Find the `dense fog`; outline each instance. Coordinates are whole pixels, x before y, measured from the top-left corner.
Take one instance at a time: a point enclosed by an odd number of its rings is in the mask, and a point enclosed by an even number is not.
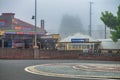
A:
[[[90,2],[92,2],[91,7],[91,14],[92,20],[91,18],[92,29],[92,33],[93,37],[98,38],[103,38],[104,34],[104,25],[102,21],[100,20],[101,12],[105,11],[109,11],[116,15],[117,11],[118,8],[117,8],[120,3],[120,0],[37,0],[37,26],[40,26],[40,20],[43,19],[45,20],[45,29],[47,30],[48,34],[59,33],[62,35],[70,35],[76,33],[74,32],[79,32],[90,35],[88,34],[89,30],[90,12]],[[34,20],[31,19],[34,14],[35,10],[35,0],[0,0],[0,13],[5,13],[10,12],[15,13],[15,17],[30,23],[33,24],[34,24]],[[109,36],[109,29],[107,29],[108,31],[108,38]],[[97,37],[100,36],[102,37]]]

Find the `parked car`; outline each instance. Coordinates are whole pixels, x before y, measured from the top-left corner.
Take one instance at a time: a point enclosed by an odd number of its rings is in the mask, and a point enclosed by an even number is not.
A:
[[[13,47],[16,48],[24,48],[25,46],[25,44],[23,40],[14,40],[13,43]]]

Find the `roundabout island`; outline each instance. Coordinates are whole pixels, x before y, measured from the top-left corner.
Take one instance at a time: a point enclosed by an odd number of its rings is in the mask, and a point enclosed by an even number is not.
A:
[[[116,79],[120,79],[120,65],[118,64],[114,65],[116,64],[99,64],[95,63],[97,64],[89,63],[53,63],[49,64],[44,64],[29,66],[25,68],[25,72],[26,70],[27,72],[39,75],[48,76],[57,77],[72,78],[88,79],[112,79],[112,80]]]

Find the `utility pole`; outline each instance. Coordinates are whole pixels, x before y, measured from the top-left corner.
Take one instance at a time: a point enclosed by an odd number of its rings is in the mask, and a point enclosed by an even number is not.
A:
[[[89,22],[90,20],[89,27],[89,35],[92,36],[92,32],[91,34],[92,30],[91,31],[92,27],[92,3],[94,2],[90,2],[90,18]]]

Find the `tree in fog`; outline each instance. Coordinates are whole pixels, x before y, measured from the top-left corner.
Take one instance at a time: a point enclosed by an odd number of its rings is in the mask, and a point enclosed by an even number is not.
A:
[[[102,11],[102,15],[101,19],[104,23],[105,25],[111,29],[113,30],[109,32],[111,32],[111,37],[114,42],[115,42],[119,41],[117,40],[120,39],[120,4],[118,7],[118,11],[117,16],[115,16],[110,12],[107,11],[103,12]]]
[[[105,25],[105,40],[106,38],[106,27],[109,27],[111,29],[116,29],[117,21],[116,16],[114,16],[111,12],[105,11],[106,12],[102,12],[102,16],[100,18],[103,22]]]
[[[101,20],[103,21],[105,25],[111,29],[116,29],[117,23],[117,17],[112,14],[111,12],[105,11],[106,12],[102,12]]]
[[[68,35],[66,36],[71,35],[75,33],[80,32],[82,33],[84,30],[83,31],[83,26],[82,25],[79,17],[77,16],[66,15],[68,14],[64,15],[63,15],[60,26],[59,33],[64,36],[66,35]]]

